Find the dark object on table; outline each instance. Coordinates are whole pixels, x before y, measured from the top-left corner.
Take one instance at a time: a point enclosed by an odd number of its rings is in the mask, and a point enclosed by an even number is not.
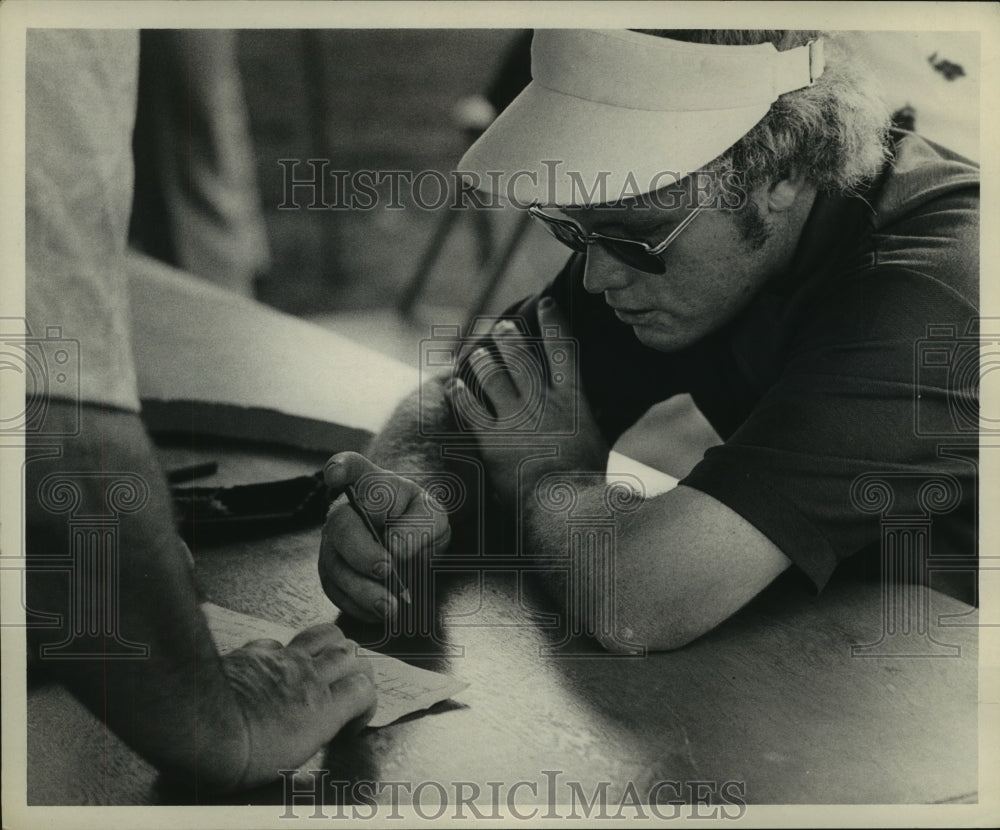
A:
[[[229,535],[241,531],[270,533],[321,522],[328,507],[328,502],[322,472],[311,475],[264,483],[217,487],[172,488],[172,493],[178,530],[189,544],[196,538],[203,543],[207,535],[218,538],[219,534]]]

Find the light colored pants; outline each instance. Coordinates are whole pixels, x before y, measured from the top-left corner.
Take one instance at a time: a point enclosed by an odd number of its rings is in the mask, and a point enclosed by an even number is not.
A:
[[[156,258],[245,296],[253,296],[254,278],[267,271],[270,259],[256,176],[256,166],[243,87],[237,60],[237,32],[230,30],[146,30],[141,33],[139,98],[136,122],[136,196],[133,232],[140,248]]]

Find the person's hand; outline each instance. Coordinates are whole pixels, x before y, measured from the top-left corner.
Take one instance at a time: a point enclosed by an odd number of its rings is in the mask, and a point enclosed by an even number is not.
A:
[[[399,535],[386,534],[387,520],[405,527],[407,519],[419,521],[422,528],[431,525],[430,547],[441,552],[451,539],[451,528],[446,513],[423,488],[413,481],[384,470],[357,453],[347,452],[333,456],[324,469],[325,482],[331,495],[339,493],[349,484],[356,484],[356,492],[376,531],[389,550],[374,539],[361,519],[343,496],[336,500],[329,511],[323,530],[318,567],[322,586],[333,603],[345,613],[367,622],[376,622],[397,613],[399,600],[392,571],[404,574],[417,557],[428,555],[431,550],[410,548]]]
[[[276,779],[279,769],[292,768],[307,760],[346,726],[363,727],[375,712],[376,696],[371,661],[356,654],[356,643],[346,638],[336,624],[328,623],[305,629],[285,647],[275,640],[254,641],[222,657],[223,672],[241,708],[245,719],[249,746],[247,763],[237,788],[253,787]]]
[[[566,348],[566,334],[570,329],[552,300],[544,297],[537,306],[540,332],[559,332],[559,336],[542,336],[540,350],[537,337],[528,340],[512,321],[501,321],[493,328],[491,342],[474,350],[463,363],[462,369],[451,381],[447,390],[457,411],[472,413],[467,420],[479,427],[474,432],[493,490],[503,504],[512,505],[518,497],[530,493],[535,482],[547,471],[603,471],[606,467],[609,448],[596,423],[581,388],[573,351]],[[546,365],[537,362],[540,356]]]

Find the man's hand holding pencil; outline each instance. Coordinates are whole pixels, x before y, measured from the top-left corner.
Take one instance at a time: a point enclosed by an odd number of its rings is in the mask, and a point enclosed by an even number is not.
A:
[[[433,497],[415,482],[380,468],[360,454],[345,452],[333,456],[324,467],[325,482],[333,502],[324,525],[319,558],[320,579],[327,596],[345,613],[365,621],[378,621],[396,614],[400,603],[411,603],[410,592],[398,574],[407,570],[411,558],[429,554],[430,550],[418,549],[402,543],[401,537],[387,532],[387,525],[404,526],[411,519],[425,527],[432,522],[430,547],[442,551],[450,541],[451,529],[445,512],[432,504]]]

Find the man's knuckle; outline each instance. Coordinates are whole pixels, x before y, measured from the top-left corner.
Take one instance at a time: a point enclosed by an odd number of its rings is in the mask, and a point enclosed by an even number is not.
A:
[[[346,662],[353,653],[353,649],[342,643],[337,643],[328,645],[319,652],[314,658],[316,666],[329,668],[340,666]]]
[[[373,700],[376,695],[376,688],[373,677],[364,672],[360,671],[346,676],[338,685],[342,686],[344,693],[352,699],[361,702],[366,705],[368,701]]]

